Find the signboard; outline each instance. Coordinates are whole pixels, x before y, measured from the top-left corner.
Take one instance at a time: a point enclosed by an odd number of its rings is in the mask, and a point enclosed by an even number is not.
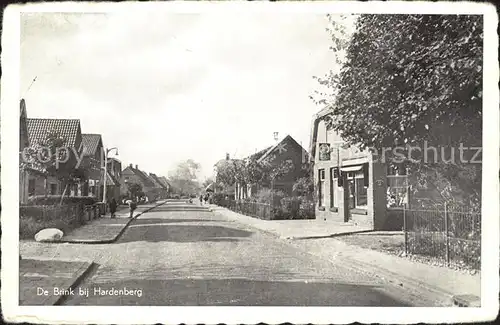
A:
[[[330,159],[330,154],[331,152],[329,143],[320,143],[319,146],[319,161],[329,161]]]

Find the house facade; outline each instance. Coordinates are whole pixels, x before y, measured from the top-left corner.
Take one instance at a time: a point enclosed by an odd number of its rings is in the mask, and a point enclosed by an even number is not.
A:
[[[164,199],[168,197],[168,192],[169,188],[168,187],[156,174],[152,173],[149,174],[149,175],[152,180],[154,181],[157,186],[158,190],[158,196],[160,199]]]
[[[163,185],[165,189],[166,187],[167,197],[168,197],[172,190],[171,185],[168,181],[166,177],[162,176],[158,177],[158,179]]]
[[[259,162],[267,161],[273,166],[277,167],[286,162],[290,163],[292,167],[287,173],[276,178],[273,182],[273,184],[257,184],[258,186],[252,188],[254,191],[259,189],[259,186],[270,187],[283,192],[288,195],[293,195],[293,186],[298,179],[304,175],[304,171],[302,167],[307,161],[308,153],[298,142],[289,135],[286,135],[282,140],[277,142],[275,145],[265,149],[249,157],[251,159],[255,159]]]
[[[313,117],[310,148],[311,158],[314,162],[314,178],[317,197],[316,208],[316,219],[337,222],[351,222],[377,229],[383,229],[386,219],[386,211],[387,169],[386,164],[380,162],[368,151],[361,151],[352,146],[347,146],[340,136],[327,128],[327,120],[331,111],[327,109],[323,109]]]
[[[100,134],[82,134],[83,152],[83,159],[82,164],[86,174],[86,178],[82,185],[81,189],[76,188],[75,191],[85,196],[92,196],[97,198],[101,202],[103,193],[102,188],[103,173],[104,173],[102,166],[104,165],[103,156],[103,142]]]
[[[58,178],[58,171],[61,172],[71,170],[79,174],[80,179],[84,180],[84,171],[81,165],[80,160],[82,156],[83,145],[80,120],[76,119],[56,119],[26,118],[29,144],[43,143],[47,136],[49,130],[54,130],[65,139],[64,147],[69,150],[69,158],[65,163],[61,163],[58,170],[52,175],[46,178],[40,174],[34,173],[29,173],[28,180],[28,196],[45,195],[45,184],[47,184],[47,194],[52,195],[60,195],[64,192],[66,185],[61,183]],[[74,182],[68,185],[66,194],[73,195],[81,195],[82,186],[82,182]]]
[[[121,188],[120,192],[122,196],[128,196],[129,193],[128,188],[128,184],[133,183],[141,184],[143,193],[148,197],[148,200],[153,201],[156,196],[156,186],[152,180],[148,177],[146,173],[142,172],[136,164],[135,167],[131,164],[122,171],[122,175],[120,180]]]
[[[236,199],[243,199],[249,197],[257,193],[260,189],[265,188],[281,191],[288,195],[293,195],[293,186],[297,180],[305,175],[305,171],[302,168],[304,164],[308,162],[308,153],[302,146],[289,135],[287,135],[275,144],[257,152],[243,159],[243,163],[249,163],[252,159],[258,163],[267,162],[273,167],[277,168],[284,163],[290,163],[291,169],[282,175],[280,175],[270,182],[264,182],[257,184],[235,184],[234,191]],[[226,159],[226,161],[219,161],[218,164],[229,163],[234,160]]]

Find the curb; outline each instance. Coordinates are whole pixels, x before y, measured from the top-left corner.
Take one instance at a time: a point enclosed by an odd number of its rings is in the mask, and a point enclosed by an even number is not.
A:
[[[346,236],[363,233],[372,232],[375,230],[359,230],[357,231],[353,231],[340,233],[336,233],[328,235],[309,236],[301,237],[290,237],[286,239],[295,240],[299,240],[316,239],[333,238],[337,237]]]
[[[409,287],[418,290],[424,289],[432,293],[448,300],[450,306],[453,306],[454,294],[429,285],[422,281],[417,280],[413,278],[402,276],[401,274],[392,272],[384,268],[381,268],[377,266],[347,257],[341,257],[342,261],[346,263],[347,266],[359,272],[367,273],[371,273],[382,276],[392,283],[396,282],[405,283]],[[370,232],[373,230],[358,231],[348,232],[350,233],[335,234],[327,236],[316,236],[288,238],[282,237],[276,233],[268,230],[264,230],[253,225],[244,223],[248,226],[261,232],[269,234],[276,238],[281,239],[290,240],[288,241],[311,239],[332,238],[365,232]],[[225,208],[221,207],[220,208],[230,212],[237,213]],[[306,252],[312,255],[322,257],[308,252]],[[215,211],[213,212],[221,214],[220,212]]]
[[[101,240],[64,240],[64,239],[53,243],[59,243],[82,244],[108,244],[116,242],[118,239],[125,231],[132,222],[140,216],[158,207],[167,203],[168,202],[163,202],[147,209],[141,212],[129,219],[119,232],[114,238]]]
[[[316,239],[333,238],[342,236],[346,236],[356,234],[369,232],[373,232],[375,230],[358,230],[349,232],[339,233],[335,233],[327,235],[323,235],[298,237],[288,237],[282,236],[278,233],[270,230],[266,230],[250,224],[245,223],[246,225],[251,227],[257,230],[271,235],[275,237],[280,239],[291,240],[299,240]],[[238,214],[240,213],[235,212],[223,207],[218,207],[232,213]],[[219,212],[210,207],[211,212],[217,213]],[[249,218],[254,218],[249,216],[245,216]]]
[[[372,273],[383,278],[396,285],[403,286],[416,290],[417,292],[423,289],[441,298],[444,303],[446,301],[449,306],[453,306],[453,294],[449,292],[433,286],[428,285],[426,282],[402,275],[399,273],[395,273],[388,270],[369,263],[367,263],[347,257],[341,257],[341,260],[349,267],[363,273]]]
[[[240,222],[249,227],[255,230],[272,236],[278,239],[285,239],[285,238],[280,236],[280,235],[275,232],[268,230],[263,229],[258,227],[251,224],[245,223],[244,222],[233,219],[234,220],[237,222]],[[217,213],[227,218],[232,218],[229,216],[225,215],[214,209],[212,209],[212,212]],[[219,208],[232,213],[239,214],[236,212],[234,212],[226,208],[220,207]],[[251,218],[253,217],[248,217],[248,216],[246,217]]]
[[[66,290],[70,290],[74,289],[79,286],[79,285],[82,281],[90,272],[94,267],[96,265],[93,260],[92,262],[90,262],[86,269],[78,275],[71,285]],[[55,305],[61,305],[64,300],[69,296],[65,295],[62,295],[58,297],[58,299],[52,304]]]

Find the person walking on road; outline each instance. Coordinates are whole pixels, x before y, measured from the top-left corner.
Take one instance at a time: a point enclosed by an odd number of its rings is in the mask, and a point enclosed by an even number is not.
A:
[[[206,193],[204,198],[205,204],[207,204],[209,199],[209,195],[210,194]]]
[[[137,207],[137,203],[136,202],[132,200],[128,200],[127,202],[129,206],[129,211],[130,213],[129,218],[132,218],[133,217],[133,213]]]
[[[203,196],[204,195],[200,194],[199,201],[200,201],[200,205],[203,205]]]
[[[116,198],[112,198],[112,199],[109,204],[110,214],[111,212],[111,218],[115,218],[117,216],[115,215],[117,208],[117,203],[115,199]]]

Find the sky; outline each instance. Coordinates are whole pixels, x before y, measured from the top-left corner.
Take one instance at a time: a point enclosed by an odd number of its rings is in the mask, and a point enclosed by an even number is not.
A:
[[[279,132],[280,139],[289,134],[308,150],[312,117],[321,107],[316,106],[309,97],[319,85],[312,76],[322,76],[332,69],[336,69],[333,52],[329,50],[331,41],[326,29],[328,21],[324,14],[302,13],[240,13],[233,15],[217,13],[180,14],[160,12],[144,12],[132,13],[23,13],[21,21],[21,96],[26,99],[28,118],[75,118],[81,120],[82,133],[100,133],[106,148],[118,147],[122,165],[137,164],[141,170],[167,176],[179,161],[192,159],[201,164],[203,178],[212,174],[214,164],[228,153],[232,157],[241,158],[274,144],[273,132]]]

